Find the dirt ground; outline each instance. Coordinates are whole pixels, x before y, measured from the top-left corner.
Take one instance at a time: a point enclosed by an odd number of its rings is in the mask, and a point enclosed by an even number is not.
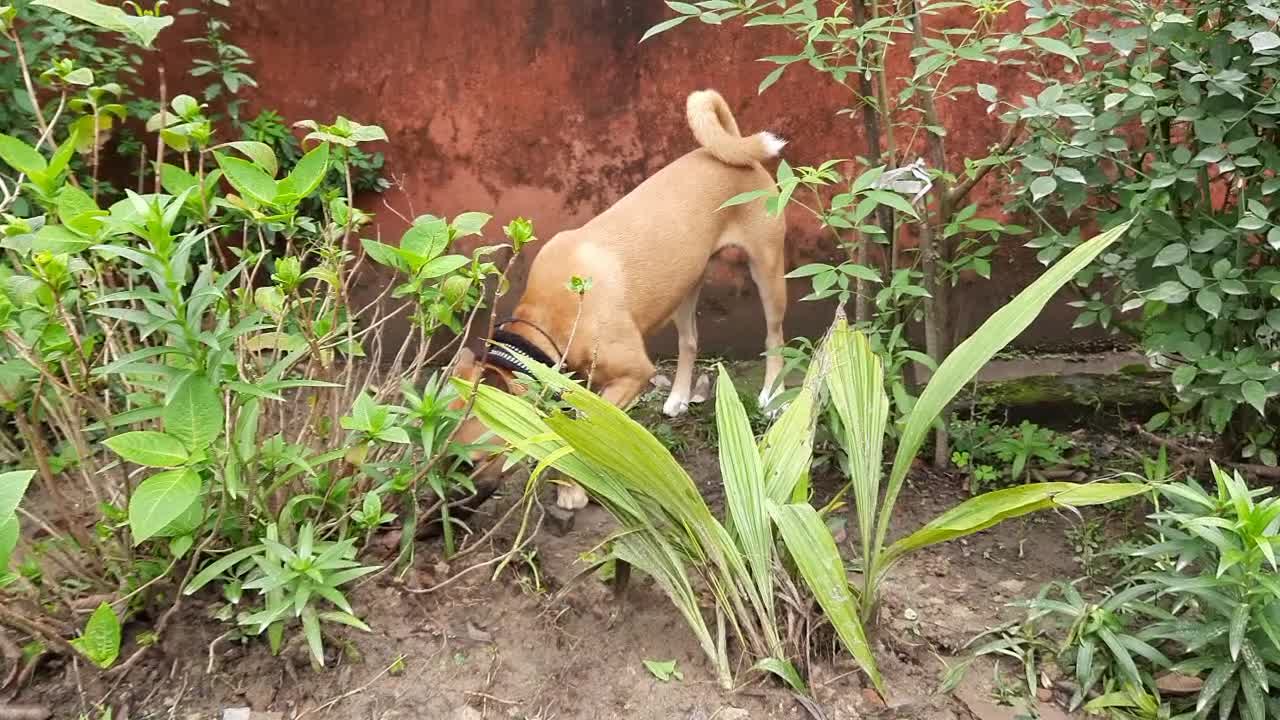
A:
[[[340,632],[330,644],[330,667],[314,671],[300,642],[286,645],[285,660],[272,656],[261,638],[243,642],[225,637],[228,626],[208,618],[212,605],[198,600],[189,604],[144,663],[114,687],[81,666],[50,666],[19,701],[52,706],[55,718],[100,718],[92,708],[103,700],[117,709],[113,720],[221,718],[226,708],[252,708],[252,719],[319,717],[388,720],[564,719],[713,720],[888,717],[918,720],[1010,720],[1027,714],[994,701],[992,665],[976,663],[956,693],[935,694],[945,666],[975,635],[1018,614],[1007,602],[1034,594],[1042,582],[1081,574],[1070,539],[1081,518],[1051,513],[1012,521],[989,531],[912,556],[896,567],[885,588],[883,619],[874,641],[888,688],[887,707],[864,688],[852,661],[842,652],[815,663],[809,679],[817,705],[807,709],[776,683],[761,679],[729,693],[721,690],[690,631],[651,580],[637,574],[621,601],[597,576],[581,574],[583,556],[608,534],[612,521],[593,505],[576,516],[572,530],[561,536],[544,527],[533,543],[533,560],[491,582],[491,566],[469,573],[438,593],[415,593],[511,547],[516,522],[506,524],[481,548],[453,566],[440,560],[439,543],[420,545],[416,567],[400,582],[386,575],[347,594],[373,633]],[[922,470],[914,473],[900,500],[896,533],[909,531],[967,496],[959,479]],[[677,453],[714,506],[722,499],[717,461],[703,440],[692,436]],[[675,660],[684,680],[660,681],[644,667],[644,660]],[[508,496],[491,501],[472,528],[483,533],[515,498]],[[815,480],[818,494],[835,492],[838,477]],[[1066,717],[1053,705],[1038,707],[1041,718]],[[1114,526],[1127,521],[1113,514],[1088,516]],[[677,437],[697,435],[688,425],[668,429]]]

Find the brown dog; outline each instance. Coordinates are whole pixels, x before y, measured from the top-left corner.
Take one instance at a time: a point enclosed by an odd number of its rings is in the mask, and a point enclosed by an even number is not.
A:
[[[625,409],[643,392],[656,372],[644,345],[647,337],[671,320],[678,331],[678,363],[664,412],[671,417],[683,413],[691,400],[697,341],[695,311],[704,274],[711,256],[730,245],[745,250],[752,278],[759,291],[766,321],[766,350],[776,350],[783,342],[782,326],[786,303],[784,256],[785,220],[767,215],[762,199],[720,210],[723,202],[741,193],[775,187],[773,179],[760,163],[777,155],[785,143],[768,132],[742,138],[728,105],[716,91],[692,92],[687,101],[687,120],[700,147],[670,163],[583,227],[556,234],[535,257],[521,301],[493,339],[514,346],[541,363],[562,365],[590,382],[606,400]],[[479,372],[513,392],[523,391],[513,383],[513,372],[521,369],[517,357],[494,348],[481,368],[469,352],[455,365],[455,374],[473,380]],[[768,355],[760,405],[767,405],[783,363],[779,355]],[[587,497],[579,486],[560,487],[556,505],[573,511],[586,505]],[[465,443],[484,435],[484,427],[472,417],[456,436]],[[582,301],[568,286],[574,276],[592,281]]]

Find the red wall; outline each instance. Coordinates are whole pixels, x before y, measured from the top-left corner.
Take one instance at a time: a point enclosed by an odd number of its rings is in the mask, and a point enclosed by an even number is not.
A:
[[[312,118],[329,122],[337,113],[387,129],[387,173],[400,185],[384,197],[405,215],[483,210],[495,214],[494,240],[500,224],[519,214],[531,218],[541,238],[578,225],[611,204],[649,174],[694,146],[682,112],[685,95],[698,88],[715,87],[729,100],[745,133],[767,128],[791,140],[783,155],[795,166],[866,152],[859,118],[835,113],[851,100],[848,93],[804,66],[796,66],[761,97],[755,87],[772,66],[755,60],[763,55],[793,52],[787,36],[768,30],[689,23],[639,45],[643,31],[671,14],[659,0],[367,0],[353,4],[324,0],[240,1],[229,14],[231,40],[251,52],[260,89],[250,95],[250,112],[269,105],[291,119]],[[763,325],[754,290],[737,256],[719,259],[701,301],[700,326],[704,352],[745,357],[761,352]],[[1042,270],[1031,254],[1013,239],[995,260],[994,280],[963,283],[955,295],[954,318],[968,330]],[[984,103],[971,95],[963,104],[940,103],[952,172],[963,167],[963,156],[981,154],[1001,137],[1005,127],[984,113]],[[791,266],[832,255],[832,247],[802,210],[793,213],[787,253]],[[808,281],[793,281],[787,334],[818,334],[831,318],[831,306],[797,302]],[[954,84],[991,83],[1005,92],[1031,85],[1015,67],[988,65],[954,71],[948,80]],[[1023,345],[1064,343],[1074,312],[1056,305],[1022,339]],[[377,212],[383,238],[395,242],[405,224],[371,197],[363,205]],[[171,65],[180,65],[189,50],[178,43],[181,27],[162,42]],[[204,84],[178,74],[170,69],[169,93],[198,90]],[[956,14],[931,19],[933,26],[971,26],[972,18]],[[994,213],[989,181],[973,195]],[[672,347],[670,331],[653,345],[660,354]],[[384,281],[371,281],[361,291],[372,298]],[[893,60],[894,71],[905,69],[903,55]]]

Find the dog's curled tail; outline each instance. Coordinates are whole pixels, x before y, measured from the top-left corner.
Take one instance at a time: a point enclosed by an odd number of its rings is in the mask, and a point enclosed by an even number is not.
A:
[[[769,132],[762,132],[746,137],[741,136],[739,129],[727,103],[718,92],[711,89],[692,92],[687,99],[687,118],[695,138],[701,146],[706,148],[719,160],[730,165],[748,167],[778,155],[786,142]]]

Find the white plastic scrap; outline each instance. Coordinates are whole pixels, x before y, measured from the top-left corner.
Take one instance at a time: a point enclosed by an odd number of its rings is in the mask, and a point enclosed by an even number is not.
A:
[[[933,184],[926,165],[923,159],[918,159],[909,165],[885,172],[875,183],[875,188],[886,189],[905,195],[912,195],[911,204],[918,204],[931,189]]]

